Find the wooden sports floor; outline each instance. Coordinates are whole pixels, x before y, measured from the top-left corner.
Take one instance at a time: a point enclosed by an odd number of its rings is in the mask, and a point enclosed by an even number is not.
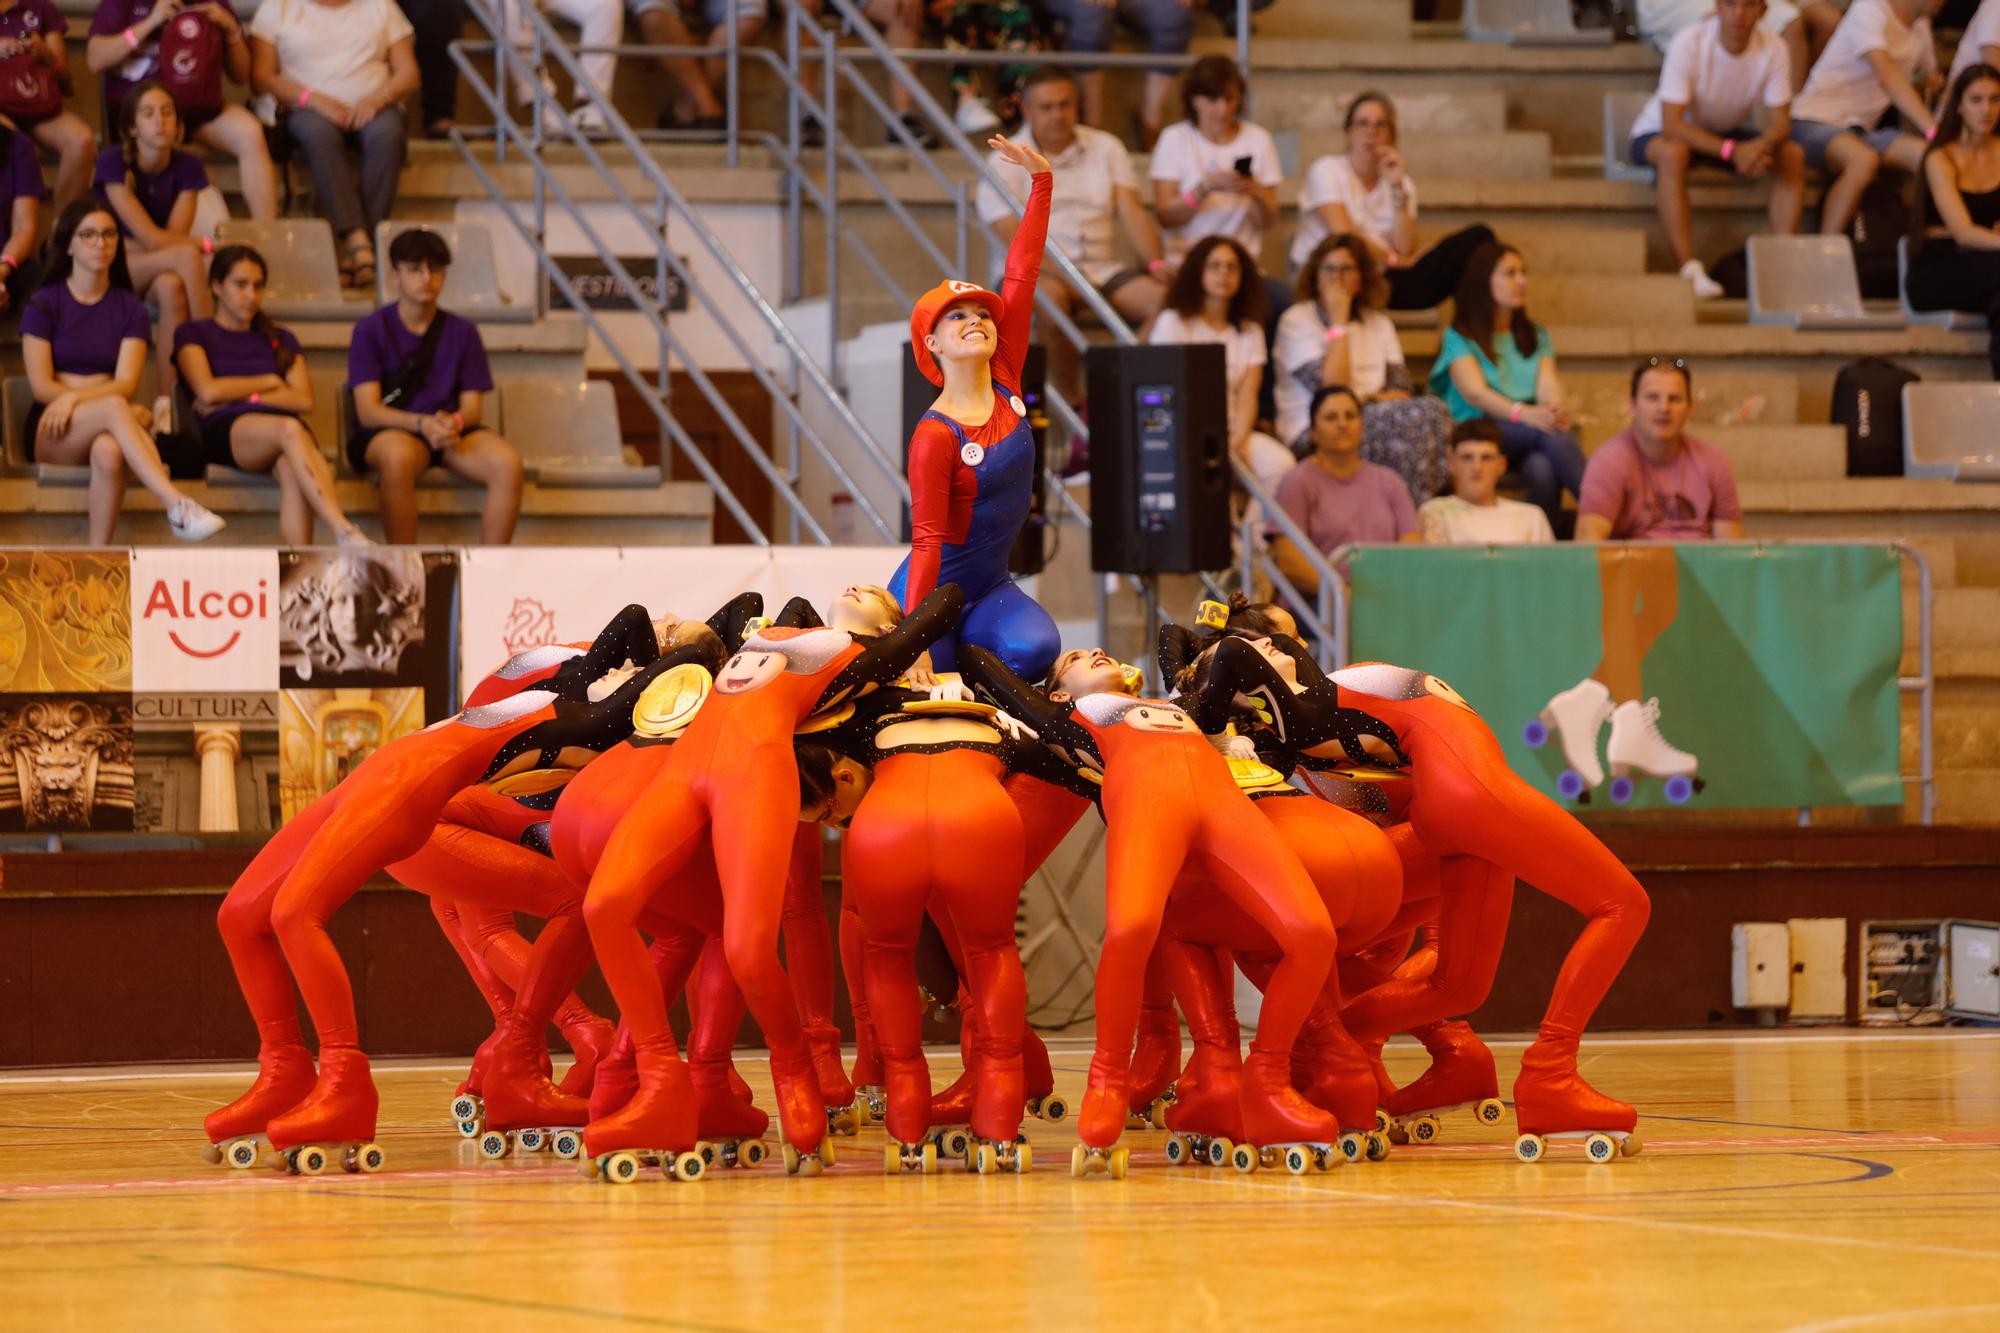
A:
[[[1031,1176],[883,1176],[878,1128],[841,1141],[842,1161],[821,1178],[787,1178],[776,1162],[683,1184],[649,1173],[632,1186],[593,1184],[548,1159],[482,1165],[443,1122],[457,1070],[435,1063],[383,1066],[382,1174],[311,1179],[203,1164],[200,1116],[246,1084],[244,1071],[158,1069],[0,1074],[0,1330],[452,1330],[653,1328],[728,1333],[804,1330],[1048,1331],[1301,1330],[1785,1330],[1793,1332],[2000,1330],[2000,1032],[1841,1033],[1607,1038],[1586,1044],[1585,1074],[1642,1106],[1642,1155],[1591,1166],[1572,1142],[1538,1165],[1514,1160],[1511,1125],[1480,1129],[1465,1112],[1447,1119],[1443,1142],[1315,1176],[1167,1166],[1160,1132],[1135,1133],[1129,1179],[1069,1178],[1072,1124],[1029,1124],[1037,1161]],[[1078,1092],[1088,1056],[1072,1042],[1056,1048],[1061,1090]],[[1419,1048],[1392,1046],[1391,1069],[1406,1079],[1423,1064]],[[1496,1042],[1505,1090],[1521,1044]]]

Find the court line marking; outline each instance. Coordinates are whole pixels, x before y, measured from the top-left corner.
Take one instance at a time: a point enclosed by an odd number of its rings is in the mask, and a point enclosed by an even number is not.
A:
[[[1893,1320],[1906,1320],[1914,1316],[1929,1319],[1945,1316],[1985,1314],[2000,1314],[2000,1304],[1948,1307],[1918,1307],[1846,1316],[1790,1326],[1781,1333],[1840,1333],[1845,1330],[1864,1328]]]

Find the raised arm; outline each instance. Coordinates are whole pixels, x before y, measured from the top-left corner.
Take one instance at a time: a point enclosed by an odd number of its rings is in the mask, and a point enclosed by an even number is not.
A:
[[[998,328],[992,373],[1009,387],[1016,390],[1029,345],[1036,285],[1046,245],[1047,228],[1054,181],[1047,162],[1039,153],[997,136],[990,143],[997,155],[1031,173],[1029,194],[1020,226],[1014,232],[1010,241],[1000,293],[1006,304],[1006,312]]]
[[[634,603],[622,608],[597,635],[584,655],[564,663],[557,673],[553,687],[566,699],[583,699],[590,684],[629,660],[642,668],[660,656],[658,641],[650,613],[644,606]]]
[[[764,606],[761,593],[753,591],[742,594],[725,604],[709,617],[705,623],[717,634],[727,652],[732,654],[739,650],[744,636],[744,626],[750,620],[762,615]]]
[[[824,622],[807,598],[796,596],[786,602],[773,623],[776,627],[789,628],[821,628]]]

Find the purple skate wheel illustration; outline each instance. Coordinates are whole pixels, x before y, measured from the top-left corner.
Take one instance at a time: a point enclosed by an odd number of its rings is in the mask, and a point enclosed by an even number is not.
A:
[[[1538,717],[1525,723],[1522,728],[1522,738],[1525,744],[1532,748],[1539,748],[1545,745],[1551,737],[1548,727],[1541,722]]]
[[[1635,792],[1635,783],[1627,776],[1619,776],[1612,779],[1609,790],[1610,799],[1614,804],[1621,805],[1629,803]]]
[[[1686,803],[1694,793],[1694,784],[1685,776],[1676,775],[1668,779],[1664,787],[1665,796],[1669,802],[1678,805]]]
[[[1559,793],[1566,799],[1574,801],[1583,796],[1587,789],[1582,776],[1574,770],[1565,769],[1559,777],[1557,784]]]

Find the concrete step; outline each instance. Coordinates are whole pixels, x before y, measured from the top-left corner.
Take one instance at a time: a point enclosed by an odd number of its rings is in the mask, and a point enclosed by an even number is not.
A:
[[[1305,39],[1323,41],[1330,39],[1376,43],[1408,41],[1412,30],[1411,7],[1407,0],[1282,0],[1251,17],[1253,59],[1258,48],[1280,41]]]
[[[1553,171],[1547,134],[1529,131],[1443,133],[1431,131],[1402,133],[1398,138],[1412,179],[1418,182],[1421,203],[1424,182],[1430,179],[1459,179],[1476,176],[1484,179],[1549,180]],[[1345,136],[1334,130],[1277,131],[1280,154],[1287,176],[1302,178],[1307,167],[1322,157],[1346,152]]]
[[[1796,382],[1788,376],[1755,375],[1724,370],[1697,374],[1693,423],[1704,436],[1714,427],[1731,423],[1749,428],[1790,426],[1797,418]],[[1587,368],[1566,358],[1558,344],[1563,384],[1578,420],[1578,436],[1588,452],[1629,425],[1630,367]]]
[[[1845,478],[1846,432],[1837,425],[1770,425],[1708,426],[1697,432],[1698,438],[1719,448],[1727,456],[1738,481],[1783,481]]]

